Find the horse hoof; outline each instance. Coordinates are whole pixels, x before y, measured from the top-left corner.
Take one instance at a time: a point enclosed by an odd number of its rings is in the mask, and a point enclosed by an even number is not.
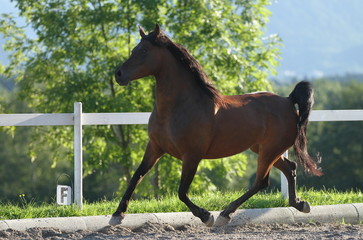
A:
[[[304,201],[303,204],[302,212],[305,213],[309,213],[310,212],[310,208],[309,203]]]
[[[231,218],[229,217],[225,217],[221,215],[220,214],[214,224],[215,227],[225,226],[227,224],[231,221]]]
[[[214,218],[212,214],[210,214],[209,218],[204,222],[203,223],[208,227],[212,227],[214,223]]]
[[[124,216],[122,213],[121,215],[113,214],[110,220],[109,219],[109,224],[112,225],[120,225],[124,217]]]

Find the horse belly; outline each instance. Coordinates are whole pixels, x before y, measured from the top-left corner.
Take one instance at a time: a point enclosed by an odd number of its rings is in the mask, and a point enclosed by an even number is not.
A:
[[[181,117],[175,118],[171,117],[168,122],[162,123],[155,121],[149,121],[149,138],[153,141],[166,153],[178,159],[182,159],[185,156],[198,156],[203,157],[207,151],[210,145],[210,140],[212,137],[212,123],[209,118],[207,118],[202,114],[197,115],[195,114],[189,115],[185,113]],[[183,119],[184,116],[187,119]]]
[[[231,119],[223,121],[216,128],[213,140],[205,158],[209,159],[213,159],[225,157],[234,155],[242,152],[248,149],[257,143],[262,139],[265,132],[265,126],[262,121],[257,121],[253,122],[246,119],[241,118],[236,120]]]
[[[205,159],[217,159],[232,156],[242,152],[248,149],[249,149],[249,147],[233,146],[229,146],[225,148],[215,149],[210,150],[206,156]]]

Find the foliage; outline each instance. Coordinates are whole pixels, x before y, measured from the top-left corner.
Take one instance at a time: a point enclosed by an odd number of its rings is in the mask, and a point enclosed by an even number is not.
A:
[[[224,93],[231,94],[257,90],[269,89],[267,74],[274,71],[278,54],[276,37],[264,37],[263,30],[270,14],[266,8],[268,0],[240,1],[219,0],[207,2],[200,0],[193,1],[149,0],[110,1],[100,0],[60,0],[56,1],[40,0],[16,0],[16,5],[35,33],[35,38],[27,37],[23,28],[17,27],[13,17],[5,13],[1,18],[0,32],[8,41],[5,47],[11,54],[11,64],[5,68],[1,67],[1,73],[9,77],[15,77],[19,92],[19,97],[35,112],[72,112],[73,102],[82,101],[84,112],[136,112],[151,111],[153,104],[153,94],[154,82],[150,78],[134,82],[128,88],[122,88],[116,85],[113,79],[114,68],[126,59],[138,40],[136,26],[139,24],[150,30],[156,23],[160,23],[171,37],[188,48],[205,67],[206,72]],[[147,137],[145,126],[97,126],[84,128],[84,147],[86,184],[85,189],[91,199],[97,198],[93,194],[110,196],[120,182],[120,190],[124,189],[143,153]],[[41,137],[34,135],[31,153],[32,158],[35,162],[41,152],[39,146],[47,145],[52,153],[50,165],[54,167],[65,159],[73,159],[70,143],[72,139],[71,128],[51,128]],[[148,181],[140,186],[140,192],[147,195],[175,190],[179,176],[180,163],[166,156],[158,165]],[[226,175],[240,175],[244,173],[243,160],[238,168],[233,169],[232,164],[237,161],[232,159],[231,164],[225,163],[216,166],[218,162],[206,162],[194,186],[200,190],[212,187],[225,187],[229,181],[217,182],[216,177],[222,178]],[[87,178],[99,184],[87,185]],[[45,131],[35,127],[34,134]],[[150,182],[154,188],[149,188]]]

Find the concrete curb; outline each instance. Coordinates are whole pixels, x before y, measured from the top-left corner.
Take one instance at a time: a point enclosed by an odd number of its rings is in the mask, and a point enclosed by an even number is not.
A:
[[[348,223],[355,224],[363,222],[363,203],[356,203],[352,204],[312,206],[310,213],[302,213],[291,207],[277,208],[251,209],[239,210],[235,212],[229,225],[239,226],[249,223],[260,224],[282,223],[289,224],[302,222],[339,223],[343,222]],[[89,230],[94,231],[99,230],[105,227],[109,226],[110,215],[102,216],[74,217],[45,218],[12,220],[4,220],[0,221],[0,231],[10,229],[24,231],[30,228],[57,228],[63,231]],[[203,223],[189,212],[180,212],[178,213],[158,213],[136,214],[127,214],[123,220],[121,226],[133,229],[141,226],[147,222],[154,223],[165,223],[177,227],[188,224],[199,225],[203,225]],[[212,211],[215,220],[221,212]]]

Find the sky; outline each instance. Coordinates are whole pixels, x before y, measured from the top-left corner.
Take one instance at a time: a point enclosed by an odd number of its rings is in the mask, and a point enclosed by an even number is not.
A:
[[[277,68],[278,74],[275,78],[289,78],[320,77],[328,75],[342,75],[348,73],[363,73],[363,13],[363,0],[272,0],[272,4],[269,8],[272,13],[270,20],[267,26],[267,34],[277,34],[283,39],[283,45],[281,52],[280,66]],[[17,16],[17,10],[14,3],[9,0],[0,0],[0,13],[11,13]],[[7,64],[8,62],[5,52],[0,47],[0,63]],[[19,25],[25,25],[24,19],[18,18]],[[0,46],[6,41],[0,38]],[[28,34],[33,34],[29,29]]]
[[[267,26],[267,32],[270,34],[277,34],[282,38],[284,46],[281,49],[281,64],[277,69],[280,79],[287,76],[296,77],[319,77],[328,75],[343,75],[347,73],[363,73],[363,0],[282,0],[276,1],[268,9],[273,13]]]
[[[11,12],[15,13],[14,6],[16,5],[8,0],[0,0],[0,13],[7,13]]]

